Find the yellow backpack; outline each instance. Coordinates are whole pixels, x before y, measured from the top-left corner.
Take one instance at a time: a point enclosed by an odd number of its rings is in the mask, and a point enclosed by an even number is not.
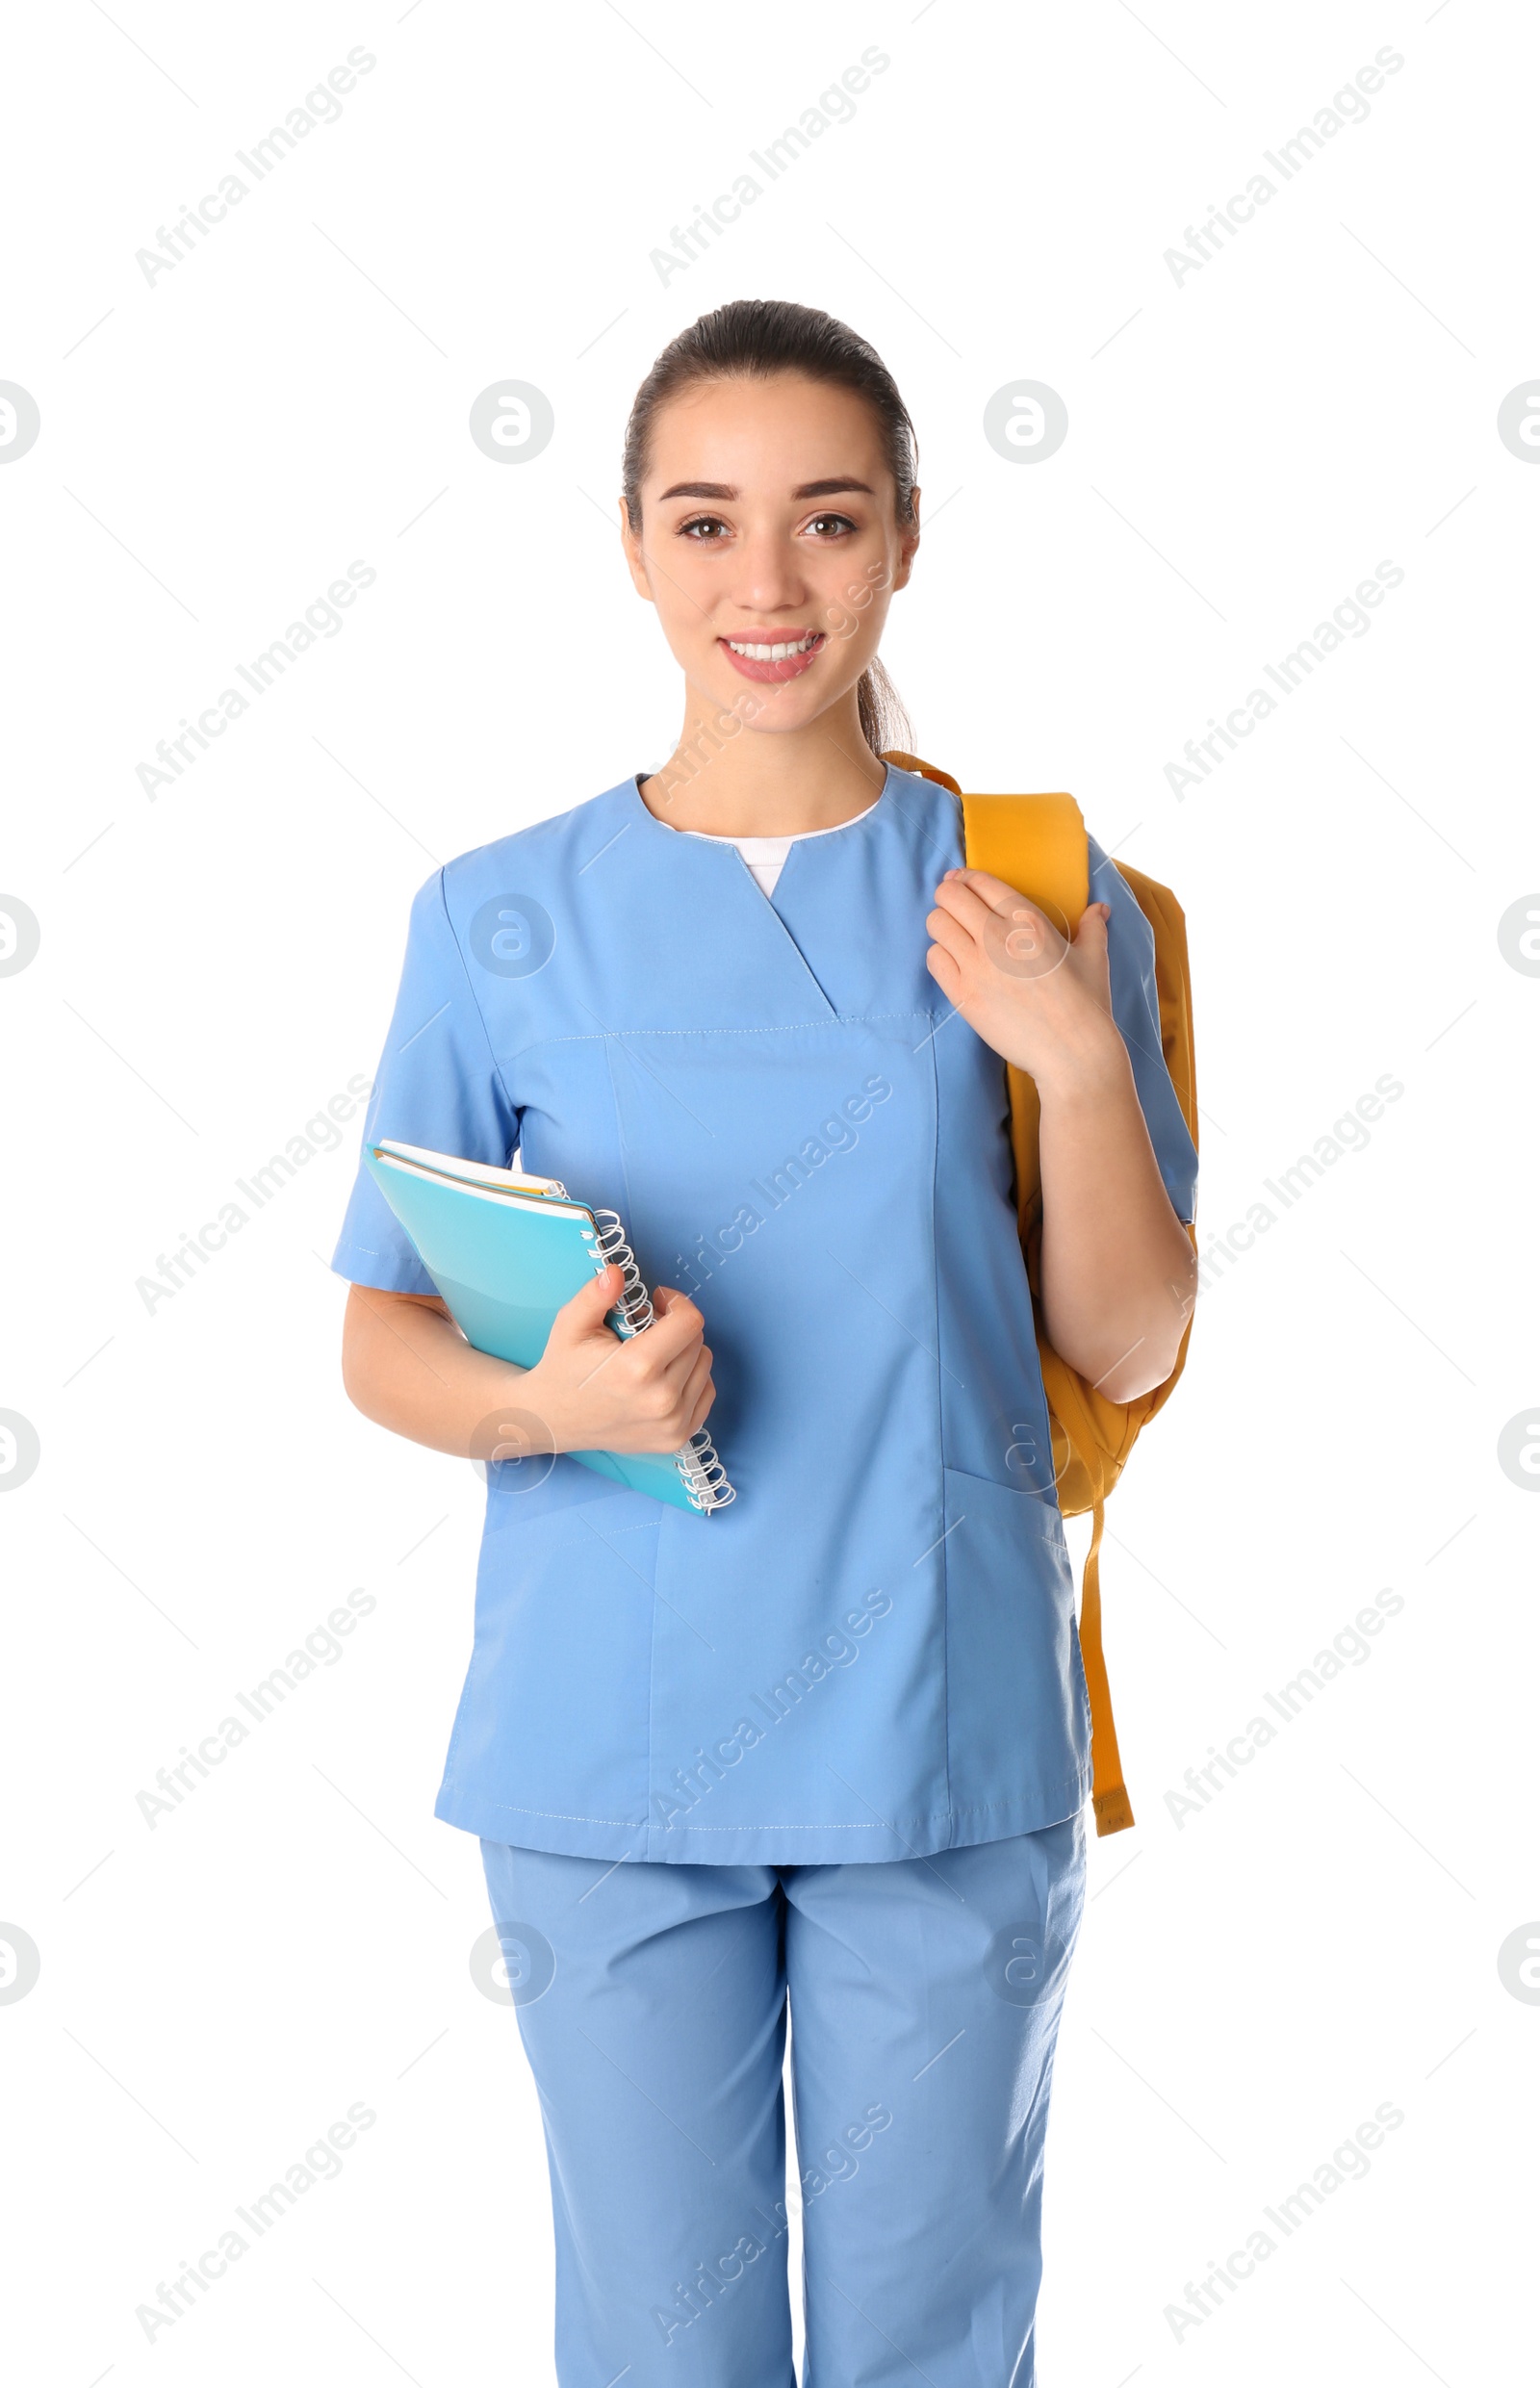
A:
[[[1092,1514],[1092,1532],[1085,1567],[1079,1633],[1091,1713],[1092,1799],[1098,1836],[1125,1829],[1135,1820],[1123,1779],[1101,1641],[1099,1558],[1105,1504],[1141,1429],[1165,1403],[1183,1370],[1191,1332],[1191,1313],[1172,1371],[1163,1384],[1126,1403],[1110,1400],[1067,1365],[1043,1338],[1040,1302],[1040,1191],[1038,1146],[1040,1108],[1035,1083],[1026,1073],[1007,1065],[1019,1229],[1037,1320],[1039,1351],[1051,1425],[1054,1476],[1064,1515]],[[1075,800],[1067,794],[967,795],[948,774],[896,749],[884,759],[948,788],[962,802],[966,863],[1000,878],[1073,933],[1090,897],[1086,827]],[[1163,1055],[1195,1148],[1197,1128],[1191,989],[1184,915],[1172,892],[1126,864],[1117,866],[1153,930]]]

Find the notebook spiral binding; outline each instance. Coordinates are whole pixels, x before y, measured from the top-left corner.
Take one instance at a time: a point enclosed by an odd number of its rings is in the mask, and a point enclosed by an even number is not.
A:
[[[602,1266],[616,1265],[622,1269],[624,1284],[617,1309],[622,1334],[637,1334],[654,1322],[655,1313],[617,1212],[596,1208],[592,1213],[599,1230],[594,1251]],[[698,1429],[675,1456],[675,1465],[692,1504],[706,1515],[728,1505],[736,1498],[735,1488],[730,1484],[707,1429]]]
[[[623,1271],[624,1284],[618,1307],[623,1334],[638,1333],[654,1322],[654,1314],[652,1301],[642,1282],[640,1270],[626,1240],[620,1216],[612,1210],[595,1208],[593,1214],[599,1232],[595,1247],[600,1266],[616,1265]]]
[[[706,1514],[730,1504],[736,1497],[736,1489],[729,1483],[708,1431],[704,1427],[692,1435],[676,1457],[676,1466],[693,1504]]]

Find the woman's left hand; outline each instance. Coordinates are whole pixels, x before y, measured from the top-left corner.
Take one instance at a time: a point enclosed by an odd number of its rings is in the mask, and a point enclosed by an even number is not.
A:
[[[926,919],[933,941],[925,960],[945,997],[993,1050],[1040,1083],[1074,1082],[1127,1063],[1111,1009],[1107,939],[1110,908],[1102,902],[1087,906],[1071,940],[1036,906],[993,875],[966,867],[948,871],[937,888],[937,907]]]

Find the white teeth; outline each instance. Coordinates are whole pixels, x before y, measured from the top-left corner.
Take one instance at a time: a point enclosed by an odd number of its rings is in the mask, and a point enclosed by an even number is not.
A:
[[[815,632],[805,635],[800,641],[773,644],[757,644],[730,640],[726,641],[733,653],[750,659],[762,660],[779,660],[804,654],[814,645],[819,634]]]

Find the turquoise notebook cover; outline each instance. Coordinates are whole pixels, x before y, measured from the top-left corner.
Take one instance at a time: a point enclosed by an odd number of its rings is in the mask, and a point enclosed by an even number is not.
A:
[[[597,1274],[603,1264],[600,1231],[590,1210],[572,1199],[488,1193],[466,1181],[426,1173],[391,1158],[389,1146],[367,1147],[366,1162],[456,1322],[475,1348],[528,1369],[543,1355],[556,1311]],[[704,1432],[677,1454],[574,1451],[567,1455],[616,1482],[693,1513],[706,1513],[733,1498]],[[459,1166],[453,1156],[423,1154],[420,1159],[450,1173]],[[705,1499],[693,1499],[680,1469],[682,1461]]]

